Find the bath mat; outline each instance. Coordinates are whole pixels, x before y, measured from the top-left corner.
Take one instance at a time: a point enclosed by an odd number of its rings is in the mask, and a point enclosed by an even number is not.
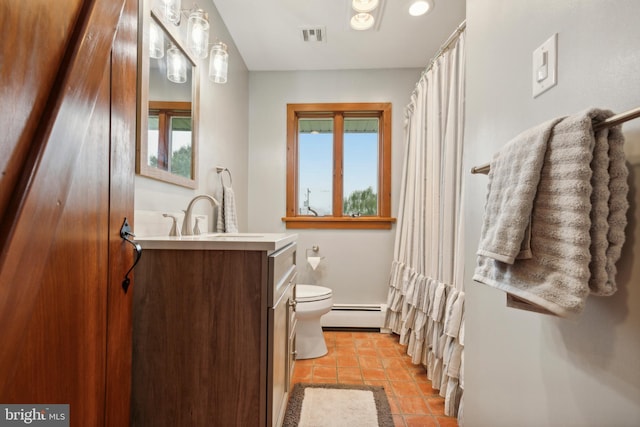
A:
[[[353,427],[366,426],[393,427],[393,421],[388,400],[383,387],[379,386],[331,384],[316,384],[298,383],[294,387],[290,395],[284,420],[283,427]]]

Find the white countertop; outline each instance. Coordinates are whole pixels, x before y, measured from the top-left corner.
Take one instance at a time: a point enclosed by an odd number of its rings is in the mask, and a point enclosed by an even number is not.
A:
[[[145,249],[195,250],[252,250],[272,252],[284,247],[297,240],[297,234],[274,233],[209,233],[205,234],[176,237],[165,236],[143,237],[134,239]]]

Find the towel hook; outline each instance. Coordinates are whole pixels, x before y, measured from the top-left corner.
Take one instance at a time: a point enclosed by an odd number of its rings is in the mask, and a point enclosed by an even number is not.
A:
[[[232,177],[230,172],[228,168],[223,167],[219,166],[216,166],[216,170],[219,175],[224,172],[226,171],[229,177],[229,184],[231,187],[232,183]],[[222,185],[223,183],[223,179],[221,175],[220,178]]]

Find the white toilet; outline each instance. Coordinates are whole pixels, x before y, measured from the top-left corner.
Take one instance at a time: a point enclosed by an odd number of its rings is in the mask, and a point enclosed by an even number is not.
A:
[[[328,350],[325,342],[320,322],[321,316],[329,312],[333,306],[332,290],[326,287],[313,285],[296,284],[296,316],[297,320],[296,333],[296,359],[308,359],[320,357],[326,354]]]

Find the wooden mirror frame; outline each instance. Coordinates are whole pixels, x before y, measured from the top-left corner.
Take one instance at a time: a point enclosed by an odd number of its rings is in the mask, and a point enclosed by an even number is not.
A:
[[[150,8],[151,0],[144,0],[140,9],[139,23],[138,76],[138,89],[136,159],[136,174],[169,183],[193,189],[198,188],[198,133],[199,111],[199,79],[200,71],[196,60],[188,51],[179,33],[179,28],[166,20],[158,13]],[[150,65],[149,50],[149,29],[152,20],[162,29],[169,40],[179,48],[192,67],[192,97],[191,101],[192,139],[191,179],[148,165],[146,160],[148,153],[148,125],[149,103],[149,69]]]

